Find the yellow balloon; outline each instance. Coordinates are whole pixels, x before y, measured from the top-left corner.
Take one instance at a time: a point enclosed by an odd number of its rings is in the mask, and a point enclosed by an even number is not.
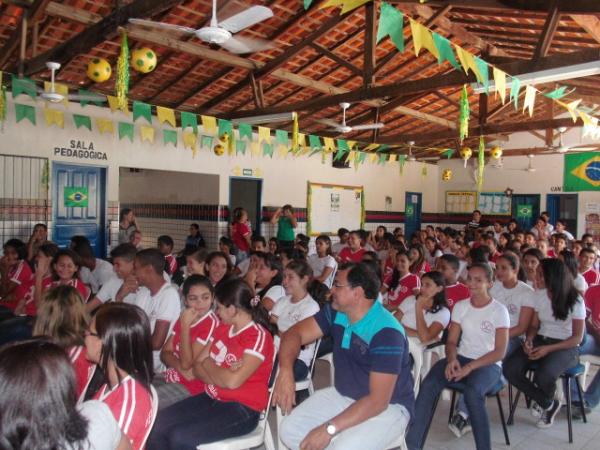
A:
[[[143,73],[148,73],[152,71],[156,68],[157,62],[157,57],[155,53],[152,49],[145,47],[132,51],[131,56],[130,63],[134,70]]]
[[[503,152],[502,153],[502,148],[498,146],[496,146],[492,148],[490,152],[492,158],[494,159],[498,159],[502,156]]]
[[[224,146],[220,144],[216,144],[218,145],[215,145],[213,150],[214,152],[217,156],[220,156],[224,154],[225,150]]]
[[[107,60],[103,58],[92,58],[88,64],[87,69],[87,76],[93,81],[97,83],[105,82],[111,77],[112,71],[111,67]]]
[[[465,160],[469,159],[472,155],[472,150],[468,147],[462,147],[460,151],[460,155],[463,160]]]
[[[448,169],[445,169],[442,174],[442,179],[443,181],[447,181],[451,180],[452,176],[452,170]]]

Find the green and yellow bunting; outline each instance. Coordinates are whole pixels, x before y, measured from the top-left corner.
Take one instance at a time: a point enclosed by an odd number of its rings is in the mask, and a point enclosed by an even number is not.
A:
[[[25,105],[16,103],[14,103],[15,109],[16,122],[18,123],[24,119],[28,120],[34,125],[36,125],[36,111],[34,107],[29,105]]]
[[[134,127],[133,123],[119,122],[118,125],[118,136],[120,141],[124,138],[129,138],[130,141],[133,142],[134,136]]]
[[[244,139],[244,138],[252,142],[253,136],[252,126],[248,124],[242,123],[241,122],[238,126],[239,140]]]
[[[83,115],[73,114],[73,120],[76,127],[78,130],[81,126],[82,127],[86,128],[91,131],[92,126],[91,121],[91,117],[89,116]]]
[[[134,122],[141,117],[146,119],[149,124],[152,124],[151,104],[149,104],[138,101],[133,101],[133,120]]]
[[[404,24],[404,18],[403,13],[385,2],[382,2],[376,40],[377,44],[388,35],[393,43],[400,52],[404,52],[404,36],[403,32]]]
[[[193,129],[194,134],[198,134],[198,122],[197,115],[193,113],[187,112],[181,112],[181,126],[182,130],[189,127]]]
[[[163,143],[164,145],[171,144],[176,147],[177,145],[177,131],[175,130],[162,130],[163,134]]]
[[[37,98],[37,91],[36,86],[34,81],[28,78],[20,78],[16,75],[12,74],[12,97],[14,98],[21,94],[27,95],[33,99]]]

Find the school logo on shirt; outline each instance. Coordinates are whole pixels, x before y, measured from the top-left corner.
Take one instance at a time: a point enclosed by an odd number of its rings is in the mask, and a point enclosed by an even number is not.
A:
[[[400,286],[399,291],[402,293],[406,293],[408,290],[409,289],[405,286]]]
[[[510,303],[507,308],[510,315],[514,315],[517,314],[518,310],[518,309],[517,305]]]
[[[481,330],[486,333],[490,334],[493,332],[494,328],[493,324],[489,321],[485,320],[481,322]]]

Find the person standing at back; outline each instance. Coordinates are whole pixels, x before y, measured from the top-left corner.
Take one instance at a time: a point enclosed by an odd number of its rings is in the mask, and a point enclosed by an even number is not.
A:
[[[295,234],[294,230],[297,226],[297,221],[292,206],[287,204],[282,207],[277,209],[271,218],[270,223],[278,226],[277,233],[277,237],[279,244],[279,249],[292,248],[294,247],[295,239]]]

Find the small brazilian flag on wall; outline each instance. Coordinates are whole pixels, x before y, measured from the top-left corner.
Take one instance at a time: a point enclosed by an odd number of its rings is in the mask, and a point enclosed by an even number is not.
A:
[[[563,191],[600,191],[600,152],[584,152],[586,153],[566,154],[564,158],[564,182]]]
[[[64,187],[64,203],[66,207],[88,207],[88,187]]]

